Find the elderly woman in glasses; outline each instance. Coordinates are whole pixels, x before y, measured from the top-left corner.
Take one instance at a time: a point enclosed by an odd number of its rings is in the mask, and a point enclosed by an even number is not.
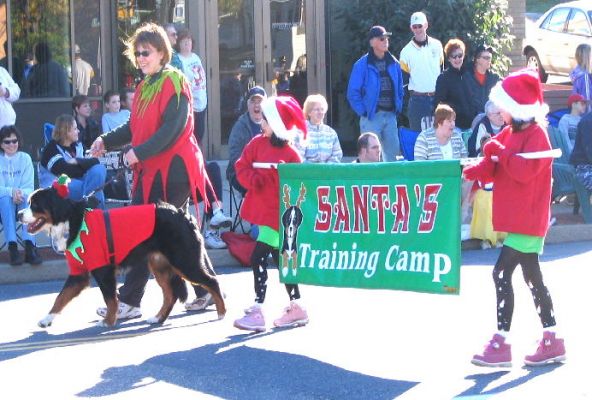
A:
[[[11,265],[22,265],[23,259],[19,253],[17,245],[16,220],[16,212],[27,207],[27,199],[34,188],[34,171],[31,157],[26,153],[19,150],[21,139],[20,133],[14,125],[8,125],[0,128],[0,216],[4,229],[4,233],[8,247]],[[28,233],[25,225],[23,225],[21,234],[25,247],[25,262],[32,264],[39,264],[43,261],[36,251],[34,237]]]
[[[465,44],[459,39],[454,38],[448,41],[444,47],[444,51],[449,67],[436,79],[435,104],[440,104],[442,103],[450,105],[456,113],[456,126],[463,130],[469,129],[475,114],[473,113],[469,91],[463,75],[464,71],[463,63],[465,54]]]
[[[473,57],[473,61],[472,65],[467,65],[464,72],[463,81],[467,84],[474,114],[476,115],[480,113],[486,112],[485,105],[488,100],[491,90],[500,79],[499,75],[496,74],[491,71],[492,60],[494,53],[493,48],[487,45],[479,45],[476,49]]]

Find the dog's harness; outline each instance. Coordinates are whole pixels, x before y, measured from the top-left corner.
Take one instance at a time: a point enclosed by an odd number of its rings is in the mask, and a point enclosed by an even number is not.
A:
[[[109,263],[114,266],[115,263],[115,252],[113,242],[113,237],[110,217],[108,210],[103,210],[103,215],[105,227],[106,234],[106,238],[108,249]]]

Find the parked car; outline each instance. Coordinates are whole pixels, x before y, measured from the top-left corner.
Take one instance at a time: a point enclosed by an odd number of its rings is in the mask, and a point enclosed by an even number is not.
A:
[[[570,71],[576,66],[575,51],[578,45],[585,42],[592,46],[592,0],[581,0],[558,4],[545,13],[533,24],[527,25],[523,49],[523,53],[526,57],[528,66],[537,69],[542,81],[546,82],[548,74],[568,76]]]

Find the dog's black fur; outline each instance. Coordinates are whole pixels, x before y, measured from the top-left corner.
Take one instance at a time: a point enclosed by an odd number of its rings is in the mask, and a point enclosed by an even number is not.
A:
[[[224,300],[218,281],[204,246],[202,237],[193,218],[168,203],[159,203],[156,208],[155,227],[152,236],[133,249],[122,262],[121,266],[141,266],[147,264],[163,291],[163,305],[155,317],[147,320],[152,323],[163,323],[169,315],[176,300],[185,301],[187,297],[187,289],[183,279],[207,289],[212,296],[216,306],[219,318],[223,318],[226,312]],[[86,201],[77,202],[60,197],[54,188],[36,190],[29,198],[29,210],[23,210],[20,214],[20,219],[29,224],[28,228],[31,233],[36,233],[43,229],[54,230],[67,223],[69,234],[65,247],[69,246],[77,235],[83,220],[84,211],[89,207]],[[119,266],[115,265],[105,265],[90,272],[98,284],[107,305],[107,313],[100,325],[111,326],[115,325],[118,306],[116,291],[116,272]],[[50,312],[38,325],[44,327],[49,326],[56,315],[89,284],[90,277],[88,273],[79,276],[69,275]],[[125,208],[134,213],[132,206]],[[52,231],[51,236],[57,235]]]

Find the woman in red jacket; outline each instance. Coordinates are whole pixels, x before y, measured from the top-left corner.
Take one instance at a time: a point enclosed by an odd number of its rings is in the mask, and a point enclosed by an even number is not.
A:
[[[258,226],[259,231],[255,248],[251,256],[251,264],[254,276],[255,296],[255,304],[247,309],[244,316],[234,321],[234,326],[240,329],[255,331],[265,331],[265,322],[261,307],[265,299],[267,284],[267,259],[270,253],[277,264],[278,258],[279,236],[279,182],[277,169],[254,168],[254,163],[302,163],[299,153],[290,143],[298,135],[306,136],[306,125],[302,110],[296,100],[290,97],[279,96],[265,99],[262,104],[264,118],[261,125],[262,133],[254,137],[244,148],[241,156],[236,162],[235,167],[238,181],[247,191],[241,210],[241,217],[247,221]],[[276,327],[296,326],[308,324],[308,316],[306,311],[299,303],[300,295],[298,285],[285,284],[290,300],[290,305],[285,310],[282,316],[273,322]]]
[[[472,360],[474,364],[488,366],[511,366],[511,349],[508,339],[514,307],[514,295],[512,285],[512,275],[517,265],[521,265],[525,281],[530,289],[543,327],[543,338],[534,354],[525,356],[525,365],[541,365],[565,360],[564,340],[556,337],[555,328],[556,324],[551,297],[543,281],[538,256],[543,251],[544,239],[548,229],[550,217],[552,158],[526,159],[517,154],[550,150],[551,146],[546,132],[537,122],[538,117],[544,117],[549,108],[544,103],[540,81],[535,71],[523,70],[509,75],[492,89],[490,99],[500,108],[507,126],[483,147],[484,159],[478,164],[464,169],[463,173],[466,179],[494,182],[493,203],[493,226],[496,231],[509,232],[493,271],[497,300],[497,332],[486,346],[483,353],[475,355]]]

